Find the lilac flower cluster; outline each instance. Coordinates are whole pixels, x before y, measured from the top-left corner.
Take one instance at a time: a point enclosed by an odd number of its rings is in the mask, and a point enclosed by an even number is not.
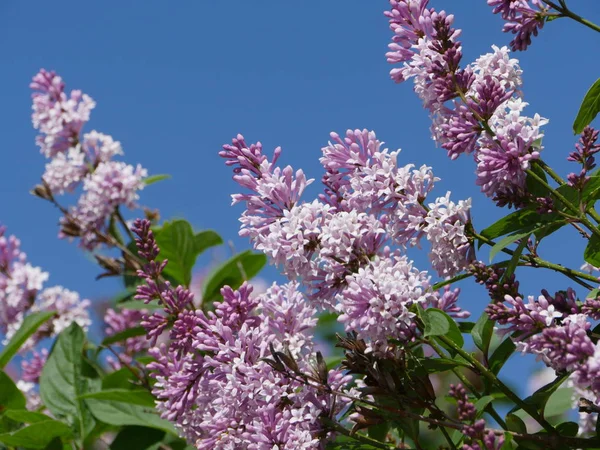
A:
[[[264,252],[291,279],[299,282],[314,305],[336,311],[347,332],[356,332],[359,339],[365,339],[370,350],[385,351],[389,339],[410,340],[415,334],[414,314],[409,310],[412,305],[442,306],[452,313],[466,316],[456,304],[456,298],[432,291],[429,274],[416,269],[405,253],[407,247],[417,245],[424,238],[429,242],[432,267],[443,277],[453,276],[466,268],[474,257],[466,229],[470,222],[470,201],[452,202],[448,194],[426,205],[427,195],[437,180],[428,166],[416,168],[411,164],[401,166],[398,162],[399,151],[391,152],[384,148],[373,131],[348,129],[344,137],[331,133],[332,141],[324,148],[321,162],[325,170],[323,181],[325,189],[319,200],[300,203],[300,196],[310,182],[301,170],[295,171],[290,167],[280,168],[274,165],[281,153],[278,147],[270,163],[263,153],[261,143],[248,146],[240,134],[220,152],[227,165],[234,166],[234,179],[251,193],[233,195],[233,203],[245,202],[247,209],[242,215],[240,235],[249,236],[256,249]]]
[[[539,30],[543,27],[546,15],[549,8],[544,4],[542,0],[505,0],[488,0],[488,5],[493,6],[493,14],[500,14],[502,19],[506,21],[502,31],[513,33],[515,37],[510,44],[513,51],[524,51],[531,43],[531,37],[538,35]]]
[[[35,335],[25,345],[26,349],[30,348],[43,338],[55,336],[74,321],[86,329],[91,324],[88,312],[89,300],[80,300],[79,294],[59,286],[44,288],[44,284],[48,279],[48,273],[28,263],[26,254],[20,249],[20,241],[13,235],[7,236],[5,227],[0,227],[0,335],[4,335],[4,343],[8,341],[20,327],[27,314],[43,311],[50,311],[55,312],[55,316],[39,328]]]
[[[433,121],[432,135],[437,144],[446,149],[450,158],[455,159],[463,153],[475,153],[477,183],[485,195],[496,200],[499,205],[520,205],[528,200],[525,184],[526,172],[532,161],[538,158],[541,150],[542,126],[549,122],[537,114],[532,118],[523,115],[522,111],[527,104],[520,98],[521,72],[516,59],[510,58],[508,48],[492,46],[492,50],[461,70],[462,48],[459,39],[460,31],[452,27],[454,17],[427,7],[429,0],[390,0],[391,10],[386,12],[393,35],[387,56],[388,62],[400,66],[391,70],[391,78],[398,83],[414,78],[414,89],[430,113]]]
[[[537,300],[531,295],[526,303],[520,296],[505,295],[504,302],[491,303],[486,309],[489,317],[502,325],[508,325],[504,332],[516,331],[518,337],[513,337],[520,351],[535,354],[548,366],[558,371],[572,372],[572,382],[577,388],[593,393],[592,401],[600,401],[600,344],[594,341],[590,333],[591,325],[590,318],[594,319],[596,310],[595,306],[596,300],[587,300],[583,305],[576,299],[576,294],[571,288],[566,291],[559,291],[553,296],[544,290]]]
[[[36,140],[43,154],[49,159],[43,176],[44,188],[50,198],[81,188],[83,191],[76,205],[70,208],[61,222],[64,227],[59,236],[66,237],[79,236],[81,246],[89,250],[96,248],[103,241],[98,236],[98,232],[105,232],[108,226],[107,221],[121,205],[133,209],[139,197],[137,192],[145,187],[143,181],[148,172],[139,165],[134,167],[123,162],[113,161],[113,157],[123,154],[121,145],[110,136],[94,131],[82,135],[83,126],[89,121],[91,111],[95,106],[95,102],[88,96],[76,90],[71,92],[69,96],[65,93],[65,85],[60,76],[42,69],[33,79],[31,86],[33,90],[33,125],[40,133]]]
[[[581,164],[582,168],[579,174],[571,173],[567,177],[569,185],[580,191],[582,190],[591,177],[587,174],[590,172],[596,167],[594,155],[600,150],[600,146],[597,142],[599,135],[599,131],[589,126],[587,126],[582,133],[579,142],[575,145],[576,150],[568,155],[568,161],[576,162]]]
[[[153,390],[163,417],[175,423],[184,437],[199,449],[319,449],[325,437],[319,417],[334,418],[348,402],[332,393],[343,388],[351,379],[338,371],[329,371],[323,385],[314,385],[285,372],[277,370],[266,361],[275,351],[285,353],[300,372],[313,373],[311,330],[316,326],[315,308],[307,303],[294,281],[282,286],[274,284],[262,295],[254,296],[250,285],[245,283],[236,292],[227,286],[221,290],[223,301],[214,304],[215,310],[207,313],[194,309],[192,294],[182,287],[174,289],[160,277],[166,262],[157,263],[158,250],[148,220],[137,220],[134,225],[139,253],[148,261],[138,274],[147,282],[138,288],[137,298],[149,301],[157,300],[165,310],[146,316],[143,322],[152,341],[165,332],[168,325],[172,324],[167,342],[150,350],[156,361],[150,365],[156,379]]]

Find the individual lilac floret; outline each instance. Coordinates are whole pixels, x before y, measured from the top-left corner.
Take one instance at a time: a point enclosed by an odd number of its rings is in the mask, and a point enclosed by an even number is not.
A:
[[[250,287],[244,284],[238,293],[227,288],[222,289],[223,302],[217,304],[215,313],[196,312],[196,325],[191,332],[192,348],[187,353],[164,347],[153,352],[158,362],[150,365],[156,372],[156,382],[153,391],[159,400],[158,407],[164,417],[174,422],[184,436],[199,449],[220,449],[241,448],[320,449],[325,438],[320,420],[320,416],[335,417],[347,402],[314,386],[305,384],[268,364],[264,359],[272,357],[270,347],[277,351],[287,351],[299,369],[307,373],[311,371],[309,356],[312,351],[309,334],[316,321],[315,311],[302,297],[294,283],[283,286],[273,285],[266,293],[252,301]],[[328,377],[328,385],[334,390],[342,389],[350,379],[333,370]],[[224,312],[235,312],[233,319]]]
[[[346,331],[350,332],[355,331],[359,339],[364,339],[370,351],[385,352],[388,340],[393,339],[404,341],[414,336],[415,329],[414,314],[408,310],[412,305],[427,302],[433,297],[427,273],[418,271],[406,257],[397,254],[387,256],[377,257],[367,266],[356,273],[347,277],[347,288],[337,296],[337,310],[340,314],[338,320],[344,324]]]
[[[549,8],[540,0],[488,0],[488,5],[493,6],[493,14],[501,14],[501,16],[506,22],[503,28],[503,32],[510,32],[516,36],[510,43],[512,49],[516,51],[521,51],[526,50],[531,43],[532,36],[537,36],[540,29],[543,27],[546,14]]]
[[[82,127],[89,119],[91,110],[95,107],[95,103],[90,97],[78,90],[71,91],[69,97],[64,91],[65,86],[61,78],[54,72],[49,72],[43,69],[34,77],[30,87],[35,91],[32,95],[33,101],[33,110],[32,119],[34,128],[39,130],[41,134],[35,139],[45,157],[53,157],[59,153],[66,152],[69,148],[77,145]]]

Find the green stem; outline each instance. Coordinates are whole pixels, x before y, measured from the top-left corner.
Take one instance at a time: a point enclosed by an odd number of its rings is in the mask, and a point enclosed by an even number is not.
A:
[[[562,185],[566,184],[565,180],[560,177],[551,167],[546,164],[543,160],[539,159],[540,160],[536,160],[535,164],[539,165],[552,179],[560,185]]]
[[[551,1],[547,0],[543,0],[546,4],[550,6],[559,12],[563,17],[567,17],[580,23],[597,32],[600,32],[600,27],[594,23],[571,11],[571,10],[567,8],[564,2],[560,2],[565,6],[560,6]]]
[[[546,268],[555,271],[559,272],[565,275],[581,284],[577,279],[581,278],[582,279],[598,283],[598,278],[593,276],[593,275],[578,271],[556,264],[550,262],[540,258],[529,255],[521,255],[521,259],[533,266]],[[496,243],[492,240],[485,237],[472,230],[471,233],[475,238],[493,247]],[[515,253],[511,250],[506,248],[501,251],[512,256]]]
[[[550,193],[560,201],[577,216],[579,221],[583,224],[595,235],[600,239],[600,231],[594,224],[590,222],[584,214],[574,205],[559,192],[550,186],[546,181],[533,171],[527,168],[526,173],[533,178],[550,191]]]
[[[432,287],[433,290],[437,290],[447,285],[449,285],[453,283],[470,277],[474,275],[473,274],[469,272],[465,272],[465,273],[460,274],[449,279],[445,280],[439,282],[434,284]]]
[[[329,418],[324,417],[320,419],[326,426],[332,429],[337,432],[357,441],[378,448],[389,450],[393,449],[394,447],[380,442],[364,435],[352,432],[337,422]]]
[[[474,385],[470,382],[466,376],[456,369],[452,369],[452,371],[455,375],[460,380],[463,385],[467,387],[478,399],[481,398],[481,394],[477,390]],[[495,409],[491,403],[484,409],[504,430],[508,430],[506,423]],[[428,340],[426,344],[434,349],[439,356],[444,357],[448,357],[439,346],[432,340]]]
[[[560,185],[564,185],[566,184],[565,180],[560,177],[555,171],[542,160],[538,160],[536,163],[556,182]],[[587,212],[596,222],[600,223],[600,215],[595,211],[596,210],[592,208]]]
[[[445,427],[441,426],[440,425],[440,430],[444,436],[446,440],[450,446],[453,450],[457,450],[457,448],[453,441],[452,440]]]
[[[552,425],[546,421],[544,417],[540,415],[534,406],[526,403],[507,386],[492,372],[469,353],[465,351],[457,345],[450,339],[445,336],[437,336],[440,340],[450,347],[466,360],[477,370],[479,374],[486,378],[492,383],[498,387],[503,394],[531,416],[534,419],[549,433],[554,433],[554,429]]]

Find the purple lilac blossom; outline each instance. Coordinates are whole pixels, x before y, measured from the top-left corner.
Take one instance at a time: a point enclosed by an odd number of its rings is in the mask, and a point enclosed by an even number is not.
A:
[[[502,19],[506,21],[502,31],[513,33],[515,37],[510,44],[511,48],[515,51],[525,51],[531,43],[532,36],[537,36],[539,31],[543,26],[548,7],[540,0],[488,0],[488,5],[493,6],[493,14],[500,14]]]
[[[156,380],[152,391],[158,400],[158,408],[163,417],[175,423],[182,435],[200,449],[227,449],[234,448],[263,449],[320,449],[326,437],[319,417],[336,417],[348,402],[330,392],[343,389],[352,377],[330,370],[326,387],[301,380],[268,364],[264,359],[272,356],[271,350],[284,351],[293,358],[304,373],[312,372],[312,330],[317,323],[316,308],[309,303],[294,282],[281,286],[274,284],[263,294],[253,297],[251,285],[244,283],[237,291],[225,286],[221,291],[223,301],[214,304],[214,311],[194,310],[192,294],[182,287],[173,289],[168,282],[161,282],[161,273],[167,262],[157,263],[156,258],[159,252],[148,220],[137,220],[133,227],[139,252],[148,261],[138,274],[147,283],[139,288],[137,297],[148,302],[156,300],[164,307],[163,315],[154,314],[143,321],[151,341],[166,330],[166,321],[173,321],[167,342],[149,350],[157,361],[149,365]]]
[[[577,162],[581,164],[582,168],[579,174],[570,173],[567,178],[570,185],[579,190],[582,190],[586,183],[589,181],[590,177],[587,173],[596,167],[594,154],[600,151],[600,145],[596,144],[599,135],[599,131],[587,125],[581,135],[579,142],[575,146],[577,150],[569,154],[567,160],[573,162]]]
[[[414,78],[415,91],[423,101],[432,118],[432,135],[435,142],[447,151],[450,158],[455,159],[463,153],[474,153],[477,166],[477,183],[485,194],[495,200],[499,206],[520,206],[530,199],[525,187],[525,176],[532,160],[538,159],[543,135],[539,128],[548,122],[536,114],[532,119],[521,114],[526,103],[521,100],[521,71],[516,60],[509,57],[507,48],[492,47],[492,52],[482,56],[464,69],[459,68],[462,52],[458,38],[460,31],[452,28],[453,16],[426,7],[428,0],[390,0],[391,11],[385,12],[394,35],[387,54],[388,62],[403,67],[392,69],[391,76],[397,83]]]
[[[242,136],[238,136],[219,153],[234,170],[234,179],[251,193],[233,195],[234,202],[245,201],[248,209],[242,214],[240,234],[251,238],[256,249],[265,253],[292,280],[298,280],[314,305],[338,312],[348,332],[354,331],[367,340],[369,350],[385,351],[388,339],[410,339],[414,334],[413,314],[407,312],[410,305],[435,299],[427,273],[414,269],[404,254],[406,247],[417,245],[422,238],[429,240],[431,247],[430,259],[434,268],[441,277],[451,276],[465,269],[473,259],[471,244],[464,229],[470,224],[470,200],[454,204],[448,194],[425,207],[427,196],[437,179],[427,165],[416,169],[413,164],[399,165],[399,151],[389,152],[370,130],[348,130],[343,137],[331,132],[331,142],[324,148],[321,162],[325,170],[323,178],[325,193],[312,202],[300,202],[300,195],[305,188],[304,175],[301,171],[296,172],[297,180],[290,178],[285,189],[264,189],[278,168],[263,155],[260,143],[247,146]],[[449,308],[458,313],[461,309],[453,304]],[[282,154],[278,148],[273,162]],[[284,170],[291,175],[293,171],[288,167]],[[393,283],[396,295],[390,290]]]

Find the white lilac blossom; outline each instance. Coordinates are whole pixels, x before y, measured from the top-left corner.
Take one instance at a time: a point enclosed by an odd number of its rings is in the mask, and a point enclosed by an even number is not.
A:
[[[473,249],[465,230],[465,225],[470,223],[470,214],[471,200],[461,201],[457,204],[450,200],[450,192],[444,197],[438,198],[435,203],[429,205],[429,210],[425,219],[426,225],[423,229],[431,246],[429,256],[433,267],[441,277],[451,277],[465,269],[474,258]]]
[[[31,84],[33,101],[33,110],[32,119],[34,127],[40,131],[37,141],[42,148],[42,152],[49,160],[42,178],[46,192],[44,197],[56,201],[54,196],[73,192],[79,188],[84,190],[76,206],[71,207],[61,221],[62,229],[58,236],[65,237],[81,237],[80,246],[92,251],[99,245],[107,241],[100,236],[108,230],[108,222],[121,206],[129,208],[137,208],[138,193],[144,186],[143,180],[147,175],[147,171],[140,166],[134,166],[112,160],[116,156],[123,155],[121,144],[110,136],[94,131],[83,134],[81,129],[89,121],[91,109],[96,105],[92,99],[79,91],[73,91],[68,98],[64,91],[65,85],[60,77],[53,72],[48,72],[42,69],[34,78]]]
[[[431,288],[428,274],[412,267],[405,254],[408,247],[415,246],[425,237],[431,245],[431,260],[433,267],[441,277],[451,276],[465,269],[473,260],[473,252],[467,235],[470,224],[470,200],[453,203],[448,194],[427,205],[427,197],[437,180],[430,167],[399,164],[399,151],[390,152],[371,130],[349,130],[342,136],[331,132],[331,141],[322,150],[321,162],[326,172],[322,178],[326,192],[313,202],[301,202],[300,196],[308,183],[302,170],[295,173],[289,166],[282,170],[274,165],[282,150],[277,148],[271,163],[263,154],[261,144],[247,145],[239,134],[220,154],[234,169],[234,179],[251,193],[233,195],[234,202],[245,201],[247,209],[242,215],[240,235],[249,236],[256,249],[262,251],[292,280],[298,281],[314,306],[338,312],[347,332],[357,332],[360,338],[366,340],[369,350],[384,351],[389,339],[404,340],[412,338],[415,330],[413,315],[408,308],[418,303],[431,303],[438,298]],[[460,312],[454,301],[447,304],[453,312]],[[392,283],[396,294],[390,293]]]
[[[426,303],[433,297],[427,273],[418,271],[406,257],[396,254],[377,256],[368,266],[359,269],[357,273],[350,275],[346,278],[347,288],[336,297],[337,305],[336,309],[340,313],[339,321],[343,323],[347,332],[355,331],[359,339],[365,340],[369,350],[385,350],[389,339],[404,341],[411,338],[415,334],[414,313],[408,310],[413,305]]]
[[[150,350],[156,361],[150,365],[156,379],[152,392],[158,400],[157,406],[163,417],[175,423],[181,434],[199,449],[320,449],[327,437],[321,422],[321,417],[335,418],[348,402],[331,392],[345,388],[351,377],[335,370],[325,374],[323,384],[304,381],[294,373],[314,373],[312,331],[316,324],[316,308],[307,301],[294,281],[282,286],[274,284],[263,294],[253,297],[251,285],[244,283],[237,291],[225,286],[221,291],[223,301],[214,304],[214,311],[194,310],[191,293],[181,286],[175,289],[159,280],[166,263],[157,263],[158,250],[148,220],[137,220],[134,225],[139,253],[147,262],[139,273],[147,283],[138,288],[137,298],[148,302],[158,298],[165,311],[147,317],[142,321],[151,339],[165,330],[165,320],[174,322],[167,342]],[[292,362],[296,372],[288,372],[273,361],[271,365],[267,360],[275,356],[275,352],[282,352]]]

